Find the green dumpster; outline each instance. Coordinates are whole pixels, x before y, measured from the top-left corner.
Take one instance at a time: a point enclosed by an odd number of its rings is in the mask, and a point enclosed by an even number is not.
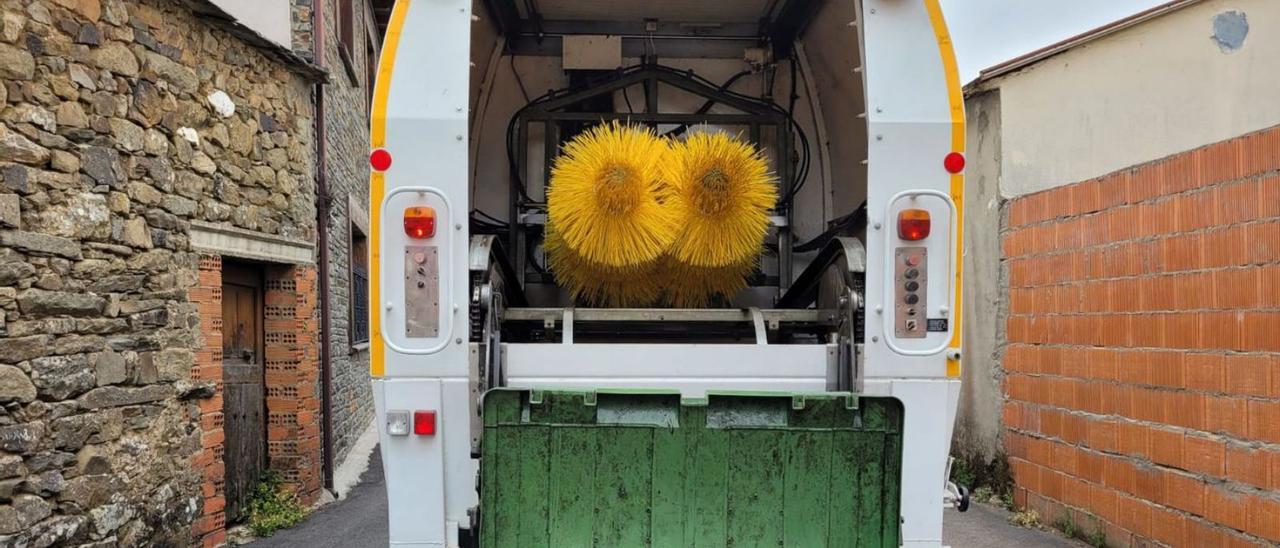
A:
[[[845,395],[713,394],[702,400],[683,400],[675,393],[494,390],[485,395],[481,462],[480,546],[485,547],[809,547],[898,546],[899,534],[899,476],[901,463],[903,411],[897,399]]]

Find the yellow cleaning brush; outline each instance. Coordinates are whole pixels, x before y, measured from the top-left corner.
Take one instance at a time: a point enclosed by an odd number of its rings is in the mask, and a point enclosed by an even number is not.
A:
[[[670,247],[677,234],[677,218],[672,209],[662,204],[667,187],[662,180],[662,167],[669,155],[669,145],[650,129],[612,122],[594,127],[580,134],[564,146],[563,154],[557,158],[552,172],[548,194],[548,216],[566,247],[583,260],[595,266],[611,269],[650,266]]]
[[[738,266],[753,261],[759,255],[768,227],[768,212],[776,202],[776,186],[766,161],[752,145],[720,132],[698,132],[690,135],[682,142],[673,145],[672,161],[665,163],[666,178],[672,187],[669,203],[681,226],[681,232],[671,247],[671,257],[689,266],[710,267]]]
[[[573,301],[595,306],[616,307],[645,307],[655,304],[660,294],[662,277],[658,271],[658,261],[641,266],[625,267],[605,267],[586,260],[569,248],[552,223],[546,225],[543,245],[548,259],[548,263],[560,286],[568,290]]]
[[[745,279],[756,267],[756,260],[752,260],[723,267],[697,267],[671,260],[665,262],[661,275],[665,301],[668,305],[679,308],[699,308],[711,305],[716,297],[728,300],[747,286]]]

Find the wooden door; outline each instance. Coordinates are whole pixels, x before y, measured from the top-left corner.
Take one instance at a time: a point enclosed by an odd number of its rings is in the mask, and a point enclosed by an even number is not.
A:
[[[225,462],[225,492],[227,521],[236,521],[245,518],[252,492],[266,464],[266,424],[263,356],[262,271],[252,266],[224,263],[223,280],[223,350]]]

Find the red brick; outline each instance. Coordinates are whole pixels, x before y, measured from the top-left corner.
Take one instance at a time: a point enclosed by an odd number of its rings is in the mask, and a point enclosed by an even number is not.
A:
[[[1205,505],[1206,517],[1215,522],[1237,530],[1243,531],[1247,529],[1248,506],[1248,496],[1238,493],[1231,492],[1218,487],[1207,487],[1206,492]]]
[[[1116,423],[1106,420],[1090,421],[1087,426],[1087,446],[1100,451],[1110,451],[1115,446],[1117,433]]]
[[[1226,392],[1237,395],[1254,396],[1267,396],[1271,389],[1271,360],[1268,356],[1256,355],[1229,355],[1224,358]]]
[[[1280,222],[1272,221],[1247,226],[1247,242],[1248,264],[1270,263],[1280,259]]]
[[[1187,518],[1180,514],[1161,508],[1152,508],[1152,538],[1171,546],[1177,546],[1186,541],[1186,524]]]
[[[1165,499],[1159,502],[1165,505],[1199,515],[1204,515],[1206,484],[1198,478],[1171,471],[1164,471]]]
[[[1280,148],[1280,132],[1273,127],[1241,138],[1241,163],[1245,174],[1257,174],[1280,169],[1280,156],[1277,152]]]
[[[1159,501],[1165,498],[1163,478],[1163,472],[1156,467],[1150,466],[1143,466],[1136,469],[1136,489],[1133,493],[1139,498],[1148,501]]]
[[[1087,359],[1090,377],[1095,379],[1104,380],[1114,380],[1118,378],[1117,373],[1117,356],[1115,352],[1109,349],[1095,348],[1087,351]]]
[[[1133,493],[1136,489],[1136,475],[1134,466],[1124,458],[1116,457],[1111,457],[1107,459],[1104,470],[1104,484],[1119,491]]]
[[[1270,451],[1269,454],[1269,466],[1270,488],[1273,490],[1280,490],[1280,451]]]
[[[1164,416],[1167,423],[1185,428],[1196,430],[1203,430],[1205,422],[1205,402],[1206,398],[1203,394],[1184,392],[1163,392],[1162,397],[1164,408]]]
[[[1241,350],[1275,352],[1280,351],[1280,338],[1275,335],[1280,332],[1280,313],[1274,312],[1247,312],[1237,314],[1241,319],[1241,337],[1240,346]]]
[[[1224,373],[1225,369],[1223,356],[1219,354],[1189,354],[1184,357],[1185,386],[1189,389],[1210,392],[1222,392],[1224,385]]]
[[[1046,212],[1050,218],[1056,218],[1069,216],[1074,209],[1072,197],[1074,189],[1070,186],[1065,186],[1048,190],[1043,192],[1043,196],[1046,201]]]
[[[1083,214],[1095,212],[1102,209],[1101,184],[1099,180],[1092,180],[1073,185],[1071,190],[1072,200],[1072,209],[1075,214]]]
[[[1157,162],[1140,166],[1129,171],[1126,187],[1128,191],[1128,203],[1136,203],[1157,196],[1161,193],[1164,167],[1161,163]]]
[[[1253,220],[1259,218],[1260,188],[1257,181],[1245,181],[1219,187],[1215,190],[1218,210],[1217,217],[1218,222],[1224,224],[1233,224]]]
[[[1173,467],[1182,467],[1183,459],[1183,452],[1184,434],[1180,431],[1157,429],[1151,429],[1150,434],[1149,449],[1146,455],[1154,462]]]
[[[1135,388],[1132,393],[1133,395],[1133,403],[1132,418],[1145,421],[1154,422],[1165,422],[1165,406],[1162,398],[1165,393],[1156,390],[1145,388]]]
[[[1090,485],[1090,501],[1089,506],[1098,517],[1107,521],[1115,521],[1118,511],[1118,497],[1116,491],[1099,485]]]
[[[1248,504],[1247,532],[1280,544],[1280,504],[1274,500],[1250,496]]]
[[[1144,537],[1150,537],[1152,524],[1151,506],[1141,500],[1121,495],[1118,499],[1118,506],[1117,525]]]
[[[1062,484],[1065,476],[1049,467],[1040,467],[1040,483],[1043,494],[1047,497],[1060,500],[1062,496],[1063,489]]]
[[[1151,371],[1151,384],[1173,388],[1181,388],[1185,385],[1184,374],[1184,355],[1179,352],[1158,352],[1152,354],[1150,367]]]
[[[1227,536],[1225,531],[1207,522],[1195,519],[1187,520],[1186,529],[1187,536],[1184,543],[1179,544],[1178,546],[1185,546],[1189,548],[1221,548],[1227,546]]]
[[[1194,436],[1186,436],[1183,445],[1184,468],[1190,471],[1202,473],[1215,477],[1222,477],[1224,472],[1225,447],[1223,443],[1216,440]]]
[[[1193,313],[1171,313],[1164,315],[1163,328],[1165,332],[1163,338],[1165,347],[1179,349],[1194,348],[1198,345],[1199,333],[1199,317]]]
[[[1280,398],[1280,356],[1271,356],[1271,398]]]
[[[1240,437],[1245,437],[1249,435],[1248,426],[1248,418],[1247,400],[1236,398],[1208,397],[1205,401],[1206,408],[1205,427],[1207,431],[1223,433]]]
[[[1197,187],[1199,183],[1199,172],[1200,154],[1193,152],[1176,155],[1165,160],[1166,168],[1162,184],[1163,192],[1167,194],[1176,194]]]
[[[1240,165],[1241,145],[1241,139],[1232,139],[1215,143],[1203,148],[1200,165],[1203,182],[1207,184],[1219,183],[1233,180],[1241,176],[1243,172]]]
[[[1259,183],[1260,189],[1260,217],[1267,218],[1280,216],[1280,176],[1271,176],[1262,178]],[[1271,155],[1276,155],[1276,151],[1271,151]]]
[[[1244,483],[1265,489],[1269,484],[1269,452],[1257,450],[1244,446],[1229,445],[1226,450],[1226,477]]]
[[[1078,469],[1080,477],[1090,482],[1101,484],[1105,478],[1106,457],[1100,454],[1086,451],[1082,452],[1078,455]]]
[[[1214,280],[1215,307],[1229,309],[1254,308],[1257,304],[1261,291],[1259,285],[1260,281],[1259,270],[1255,268],[1232,268],[1213,272]]]
[[[1200,334],[1199,347],[1206,349],[1243,349],[1243,316],[1236,312],[1207,312],[1199,314]]]
[[[1172,272],[1199,269],[1203,263],[1202,254],[1202,236],[1198,234],[1175,236],[1161,240],[1163,258],[1167,271]]]
[[[1140,222],[1140,214],[1137,206],[1126,206],[1110,210],[1106,216],[1108,224],[1108,233],[1110,242],[1118,242],[1131,240],[1139,234],[1141,229]]]
[[[1063,497],[1062,501],[1069,505],[1084,508],[1089,507],[1090,499],[1090,485],[1084,481],[1070,476],[1066,476],[1063,482]]]
[[[1172,214],[1175,220],[1176,232],[1186,232],[1200,229],[1207,225],[1200,215],[1205,206],[1202,202],[1206,200],[1212,201],[1212,193],[1196,193],[1176,196],[1170,199]]]
[[[1274,443],[1280,443],[1280,401],[1248,401],[1248,423],[1249,437],[1258,440]]]

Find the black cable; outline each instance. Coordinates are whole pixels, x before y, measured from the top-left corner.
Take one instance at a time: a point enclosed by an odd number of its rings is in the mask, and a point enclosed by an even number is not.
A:
[[[622,92],[623,97],[627,107],[629,114],[634,114],[634,109],[630,101],[628,91],[626,87],[623,87]]]
[[[744,70],[728,78],[725,82],[717,87],[718,91],[723,92],[727,91],[730,87],[740,79],[752,73],[750,70]],[[680,124],[680,125],[664,134],[665,137],[672,138],[682,135],[688,128],[688,124]],[[717,102],[713,99],[707,99],[695,112],[695,114],[706,114]]]
[[[514,60],[516,55],[509,55],[510,63],[510,69],[525,101],[528,102],[530,101],[529,95],[526,89],[521,77],[516,69]]]
[[[479,209],[474,209],[469,213],[473,216],[479,216],[489,220],[487,221],[479,221],[488,224],[495,224],[503,226],[508,225],[507,221],[498,218]]]
[[[809,142],[807,136],[792,114],[776,103],[749,96],[729,89],[725,84],[732,85],[733,81],[718,84],[690,70],[680,70],[661,65],[636,65],[619,71],[617,76],[622,77],[644,69],[658,70],[689,79],[720,90],[725,95],[746,102],[760,106],[786,118],[791,130],[795,132],[799,146],[799,158],[798,167],[789,187],[793,190],[783,197],[780,205],[785,208],[789,208],[796,193],[807,175],[810,163]],[[539,205],[542,203],[532,199],[528,192],[523,175],[518,169],[514,147],[516,121],[522,113],[540,103],[576,90],[572,88],[562,88],[556,90],[552,90],[532,100],[513,115],[507,127],[507,151],[510,174],[520,198],[527,205]],[[736,75],[729,80],[735,80],[743,76]],[[699,109],[701,114],[707,112]]]
[[[842,232],[850,228],[866,223],[867,217],[867,205],[865,200],[860,206],[850,213],[832,220],[828,229],[812,239],[801,244],[793,245],[792,251],[800,253],[819,250]]]

